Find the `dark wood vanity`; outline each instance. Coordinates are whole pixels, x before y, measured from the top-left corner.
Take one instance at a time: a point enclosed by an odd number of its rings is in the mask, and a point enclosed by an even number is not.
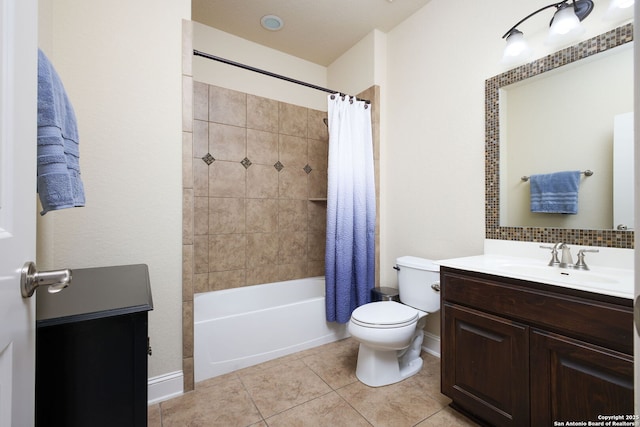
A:
[[[447,267],[441,267],[441,316],[442,392],[453,400],[451,406],[491,426],[552,426],[556,422],[581,421],[601,421],[598,416],[611,415],[632,416],[633,412],[633,300]]]

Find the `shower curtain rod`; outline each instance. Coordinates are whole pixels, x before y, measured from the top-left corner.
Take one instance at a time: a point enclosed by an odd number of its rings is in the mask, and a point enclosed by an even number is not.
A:
[[[338,91],[333,90],[305,82],[281,75],[247,65],[209,54],[194,49],[193,52],[194,56],[198,56],[213,60],[237,67],[265,75],[283,80],[300,85],[321,91],[332,94],[339,93]],[[370,104],[370,100],[361,99],[356,97],[356,100],[365,102],[366,104]],[[340,91],[340,96],[349,96],[341,92]]]

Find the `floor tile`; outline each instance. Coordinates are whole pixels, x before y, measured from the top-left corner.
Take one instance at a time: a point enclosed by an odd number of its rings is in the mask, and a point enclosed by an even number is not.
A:
[[[267,419],[268,427],[311,427],[315,426],[322,427],[326,426],[337,427],[370,427],[370,424],[343,399],[336,392],[332,392],[325,395],[290,409]]]
[[[443,408],[443,404],[430,397],[423,391],[406,380],[398,383],[380,387],[370,387],[358,382],[349,385],[336,391],[374,426],[403,427],[413,426]]]
[[[307,366],[300,359],[273,367],[262,371],[239,376],[263,417],[266,418],[323,395],[331,391],[330,387]]]
[[[417,374],[405,380],[409,385],[425,392],[428,396],[441,403],[442,407],[447,405],[452,401],[440,392],[441,388],[440,365],[440,359],[424,352],[422,355],[424,362],[422,370]]]
[[[469,427],[477,427],[478,425],[467,418],[463,415],[449,407],[447,407],[433,415],[424,421],[416,425],[416,427],[462,427],[460,426]]]
[[[226,381],[222,381],[211,387],[202,388],[185,394],[179,397],[161,403],[162,419],[162,427],[184,426],[197,427],[217,427],[246,426],[259,422],[263,419],[239,379],[231,378]]]
[[[162,427],[161,418],[161,412],[159,404],[148,405],[148,410],[147,427]]]
[[[352,383],[358,381],[355,375],[357,360],[357,346],[337,346],[321,353],[317,353],[303,358],[302,361],[308,366],[334,390]]]
[[[368,387],[357,380],[355,373],[359,343],[352,338],[327,344],[197,383],[194,391],[148,407],[148,427],[171,427],[180,426],[201,427],[230,426],[247,427],[313,427],[338,426],[411,427],[478,427],[475,423],[448,407],[450,399],[440,393],[440,358],[423,353],[424,366],[419,373],[399,383],[377,388]]]

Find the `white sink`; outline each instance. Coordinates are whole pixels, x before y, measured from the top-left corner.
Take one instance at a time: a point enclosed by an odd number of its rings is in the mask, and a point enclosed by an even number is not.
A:
[[[612,276],[605,276],[588,271],[564,268],[545,266],[521,264],[506,264],[499,267],[500,269],[522,275],[528,276],[539,279],[546,278],[554,280],[586,285],[591,284],[598,286],[604,286],[618,283],[620,280]]]
[[[633,299],[634,293],[633,270],[592,266],[587,271],[568,268],[551,267],[543,260],[495,255],[482,255],[477,256],[438,261],[440,265],[471,271],[531,281],[627,298]]]

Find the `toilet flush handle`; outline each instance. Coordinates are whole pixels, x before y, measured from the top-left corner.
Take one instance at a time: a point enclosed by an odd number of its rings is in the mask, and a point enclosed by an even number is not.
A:
[[[431,287],[434,291],[439,292],[440,292],[440,282],[436,282],[432,284]]]

